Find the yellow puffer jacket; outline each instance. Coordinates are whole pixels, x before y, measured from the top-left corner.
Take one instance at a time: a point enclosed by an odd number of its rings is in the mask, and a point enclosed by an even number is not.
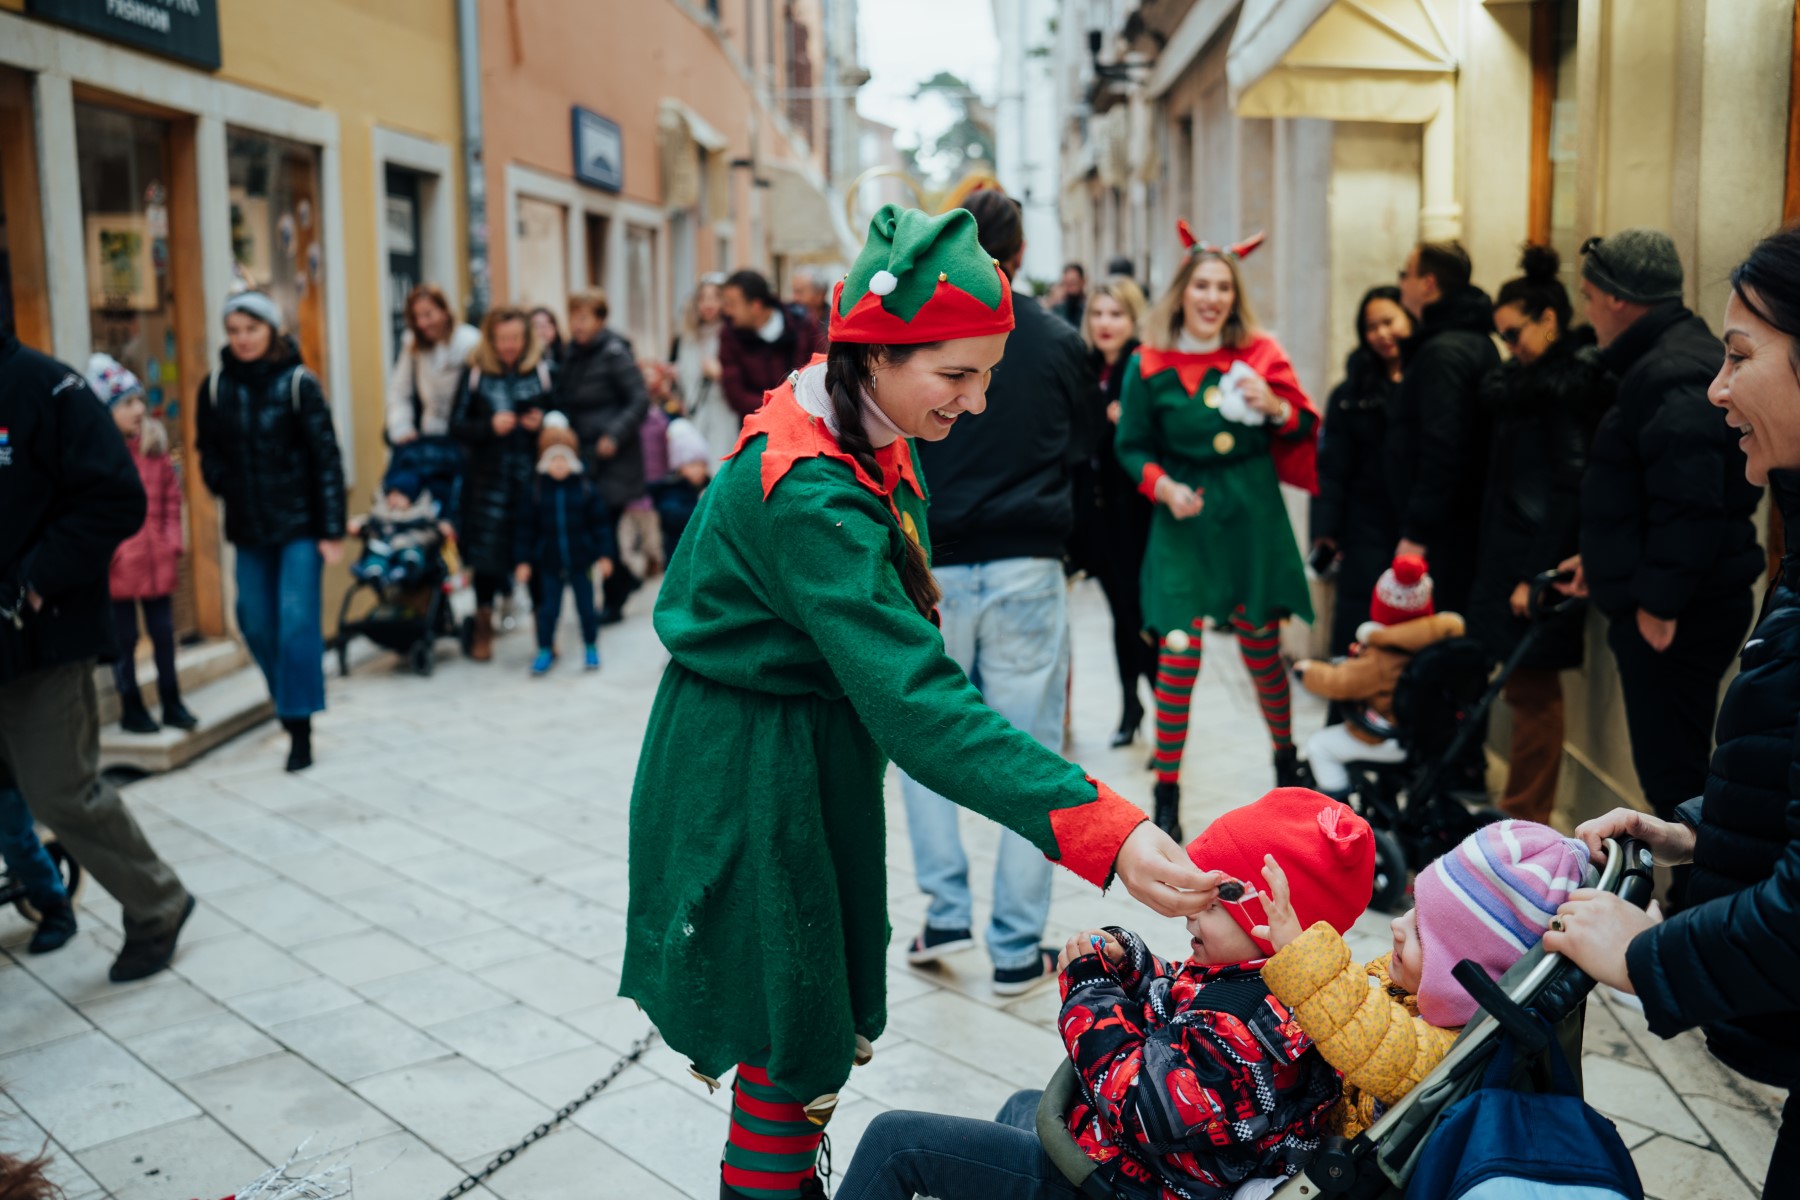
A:
[[[1320,921],[1267,961],[1262,976],[1273,995],[1289,1008],[1326,1060],[1343,1075],[1344,1095],[1330,1117],[1331,1132],[1350,1138],[1369,1126],[1387,1107],[1408,1093],[1442,1060],[1460,1030],[1434,1027],[1418,1016],[1415,999],[1394,983],[1388,973],[1389,955],[1384,955],[1363,968],[1352,961],[1347,943],[1330,925]]]

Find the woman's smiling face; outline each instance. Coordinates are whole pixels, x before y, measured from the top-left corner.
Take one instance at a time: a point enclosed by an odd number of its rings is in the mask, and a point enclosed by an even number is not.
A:
[[[1796,374],[1793,339],[1762,320],[1751,307],[1759,302],[1752,292],[1747,303],[1735,290],[1728,299],[1725,315],[1725,359],[1707,394],[1710,402],[1724,410],[1726,423],[1739,435],[1739,447],[1746,456],[1745,474],[1752,484],[1766,485],[1770,470],[1800,468],[1800,380]]]
[[[1184,322],[1188,333],[1203,341],[1219,337],[1236,304],[1237,297],[1232,270],[1226,263],[1213,259],[1205,259],[1195,266],[1183,296]]]
[[[906,436],[931,441],[942,440],[962,415],[977,415],[986,409],[986,389],[1005,349],[1006,334],[995,334],[981,337],[954,339],[917,352],[900,364],[878,358],[872,371],[872,397],[877,406]]]

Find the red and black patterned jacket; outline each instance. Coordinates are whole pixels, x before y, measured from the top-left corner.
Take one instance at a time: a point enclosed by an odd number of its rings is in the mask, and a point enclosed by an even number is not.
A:
[[[1270,994],[1260,975],[1261,961],[1232,965],[1174,964],[1155,958],[1136,934],[1109,927],[1126,952],[1118,968],[1096,953],[1071,962],[1061,977],[1063,1004],[1058,1029],[1082,1084],[1083,1098],[1068,1116],[1069,1131],[1121,1196],[1134,1200],[1219,1200],[1230,1195],[1247,1179],[1296,1173],[1317,1149],[1324,1116],[1341,1094],[1340,1080],[1287,1009]]]

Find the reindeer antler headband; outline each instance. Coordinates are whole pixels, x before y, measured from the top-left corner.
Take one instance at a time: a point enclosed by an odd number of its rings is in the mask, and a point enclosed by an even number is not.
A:
[[[1266,233],[1261,231],[1242,241],[1232,245],[1222,246],[1199,241],[1184,218],[1177,222],[1177,231],[1182,243],[1185,255],[1190,256],[1198,252],[1205,252],[1233,258],[1240,261],[1254,251],[1265,241]]]

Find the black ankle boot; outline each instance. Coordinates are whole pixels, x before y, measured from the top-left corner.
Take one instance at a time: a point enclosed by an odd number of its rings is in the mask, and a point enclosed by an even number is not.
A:
[[[198,727],[198,720],[182,703],[179,694],[169,693],[161,696],[161,716],[163,725],[185,731],[191,731]]]
[[[1309,779],[1304,767],[1299,761],[1296,746],[1289,745],[1275,749],[1273,760],[1276,779],[1276,786],[1281,788],[1309,786]]]
[[[119,726],[126,732],[137,734],[153,734],[159,732],[160,726],[150,714],[139,690],[135,689],[120,694],[121,710]]]
[[[1132,744],[1141,725],[1144,715],[1144,709],[1135,696],[1129,698],[1121,718],[1120,723],[1111,743],[1115,749]]]
[[[1154,804],[1153,823],[1178,843],[1183,840],[1179,818],[1179,785],[1174,782],[1157,782],[1153,788]]]
[[[289,772],[296,772],[304,770],[312,765],[313,760],[311,744],[311,726],[309,717],[295,719],[283,718],[280,723],[290,736],[291,742],[290,750],[285,769]]]

